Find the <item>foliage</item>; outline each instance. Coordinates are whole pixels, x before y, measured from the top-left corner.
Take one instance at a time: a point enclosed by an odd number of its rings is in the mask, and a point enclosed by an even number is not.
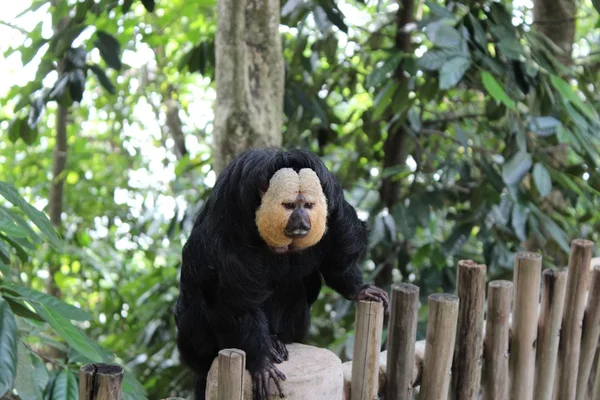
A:
[[[82,332],[79,325],[90,320],[91,316],[83,310],[66,303],[55,297],[23,285],[12,266],[29,264],[29,253],[35,251],[41,245],[61,246],[62,242],[55,232],[46,216],[24,200],[12,185],[0,181],[0,195],[14,207],[0,206],[2,217],[0,225],[0,323],[0,393],[5,394],[14,390],[20,399],[38,399],[43,395],[53,399],[68,399],[78,397],[77,367],[84,363],[115,363],[115,357],[99,346]],[[123,396],[130,399],[144,398],[144,391],[130,372],[126,372]],[[50,349],[57,349],[67,354],[62,360],[53,360],[45,355]],[[55,367],[49,371],[45,364],[49,360]],[[41,346],[46,348],[35,351],[34,346]],[[38,228],[39,232],[34,231],[31,222]]]
[[[16,388],[21,398],[62,397],[73,387],[77,365],[99,359],[118,362],[129,368],[124,391],[140,396],[139,380],[151,399],[185,394],[191,386],[189,374],[179,365],[171,307],[176,296],[180,253],[194,217],[214,183],[211,152],[214,91],[216,0],[159,2],[145,1],[50,2],[33,0],[28,11],[11,23],[16,26],[25,16],[36,22],[19,43],[5,50],[5,60],[35,69],[29,80],[1,93],[0,193],[13,207],[0,207],[0,390]],[[599,20],[591,5],[582,4],[578,14],[590,16],[578,22],[573,65],[561,65],[558,48],[531,25],[529,9],[516,7],[510,1],[425,2],[415,23],[407,27],[411,37],[410,52],[397,48],[397,1],[282,0],[282,47],[286,64],[284,145],[305,146],[318,153],[341,180],[348,198],[370,225],[371,245],[364,266],[366,280],[380,279],[387,265],[393,265],[392,281],[410,281],[421,287],[422,300],[435,291],[453,291],[457,260],[469,258],[487,264],[489,280],[512,276],[512,255],[523,248],[543,252],[545,267],[566,265],[570,238],[583,237],[598,241],[600,219],[593,206],[600,200],[597,42],[593,33]],[[352,357],[353,305],[325,287],[314,308],[310,342],[333,349],[344,358]],[[41,210],[48,204],[57,102],[69,108],[67,167],[64,176],[63,222],[58,235]],[[401,130],[407,134],[400,150],[407,161],[384,168],[387,140]],[[393,207],[384,208],[379,192],[383,178],[400,182],[400,191]],[[60,289],[61,299],[44,293],[51,278]],[[55,265],[61,266],[52,277],[48,272]],[[36,385],[27,371],[36,371]],[[428,311],[422,301],[422,321]]]

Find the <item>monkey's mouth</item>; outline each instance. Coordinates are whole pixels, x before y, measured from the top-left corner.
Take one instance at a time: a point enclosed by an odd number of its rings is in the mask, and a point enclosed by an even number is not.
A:
[[[309,231],[310,230],[298,228],[300,229],[292,229],[290,230],[286,229],[284,233],[288,237],[293,239],[302,238],[308,235]]]

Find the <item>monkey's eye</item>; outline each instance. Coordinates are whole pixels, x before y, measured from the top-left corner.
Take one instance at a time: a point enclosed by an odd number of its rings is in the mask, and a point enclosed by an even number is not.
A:
[[[286,203],[283,203],[283,205],[286,209],[291,210],[295,208],[295,204],[290,202]]]
[[[307,203],[303,206],[307,209],[312,209],[313,207],[313,203]]]

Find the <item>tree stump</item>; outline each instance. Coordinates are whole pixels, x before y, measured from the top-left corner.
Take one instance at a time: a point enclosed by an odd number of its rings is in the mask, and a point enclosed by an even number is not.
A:
[[[343,376],[341,360],[332,352],[326,349],[296,343],[286,346],[289,353],[289,360],[276,365],[286,376],[286,380],[281,382],[283,390],[287,400],[322,400],[341,399],[343,391]],[[215,359],[209,372],[207,383],[206,400],[217,400],[218,380],[218,359]],[[245,370],[244,377],[244,400],[252,400],[252,384],[250,374]],[[271,400],[279,399],[275,385],[271,380]]]

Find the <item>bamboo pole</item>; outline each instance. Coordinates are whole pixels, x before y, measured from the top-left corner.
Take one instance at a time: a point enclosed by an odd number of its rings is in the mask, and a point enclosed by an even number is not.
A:
[[[565,267],[562,269],[548,269],[543,272],[542,277],[542,291],[540,313],[538,325],[538,334],[536,364],[535,395],[535,400],[551,400],[553,397],[553,391],[560,334],[566,289],[567,275],[567,271]]]
[[[590,397],[591,400],[595,400],[600,399],[600,362],[598,362],[597,365],[595,378],[593,386],[593,392],[592,397]]]
[[[244,377],[245,371],[246,355],[244,351],[237,349],[224,349],[219,351],[218,356],[218,375],[217,400],[242,400],[244,395]]]
[[[427,328],[425,356],[420,395],[420,400],[436,400],[447,398],[450,384],[452,360],[454,351],[459,302],[459,298],[453,294],[437,293],[429,296],[429,312]]]
[[[85,365],[80,368],[79,391],[79,400],[120,400],[121,396],[121,388],[124,375],[124,370],[122,366],[114,364],[95,363]]]
[[[506,280],[497,280],[489,283],[488,290],[488,309],[486,321],[485,350],[484,362],[485,360],[486,381],[484,395],[485,400],[507,399],[509,391],[509,349],[510,323],[509,321],[513,291],[513,283]]]
[[[457,329],[452,369],[453,391],[456,399],[467,400],[478,400],[479,396],[481,377],[481,365],[483,354],[483,329],[485,302],[486,272],[486,266],[477,264],[471,260],[462,260],[458,262],[457,275],[457,295],[460,301],[459,306]]]
[[[384,311],[383,304],[379,302],[359,301],[357,305],[357,309],[355,321],[355,327],[356,331],[355,335],[352,368],[351,400],[372,400],[377,397],[378,387],[379,365],[378,361],[380,350]]]
[[[415,344],[418,319],[419,287],[408,283],[400,283],[392,285],[391,296],[391,315],[389,320],[387,360],[386,371],[387,376],[386,383],[386,399],[405,400],[411,400],[413,388],[412,384],[415,365]]]
[[[518,252],[515,258],[514,275],[513,325],[510,356],[510,368],[511,400],[532,400],[534,392],[535,364],[535,345],[537,334],[540,282],[542,258],[540,254],[529,252]]]
[[[577,400],[586,400],[587,386],[597,346],[600,333],[600,266],[595,266],[592,272],[591,282],[588,295],[587,308],[584,315],[583,324],[583,330],[581,342],[581,349],[578,372],[577,393]]]
[[[569,262],[566,294],[559,347],[555,394],[555,398],[562,400],[572,400],[576,398],[578,368],[579,364],[581,337],[582,331],[581,326],[585,309],[585,301],[591,257],[594,243],[588,240],[576,239],[571,242],[571,251],[569,257]]]

